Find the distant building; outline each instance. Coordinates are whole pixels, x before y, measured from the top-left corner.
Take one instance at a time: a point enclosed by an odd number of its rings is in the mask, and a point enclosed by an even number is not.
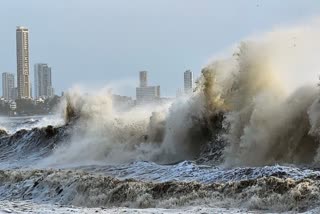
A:
[[[18,89],[19,88],[15,87],[11,89],[12,100],[14,100],[18,99]]]
[[[140,87],[147,87],[148,83],[147,76],[147,71],[142,71],[139,73],[140,81]]]
[[[17,82],[18,94],[18,98],[29,98],[31,97],[30,92],[29,69],[29,31],[26,27],[18,26],[16,30],[16,44],[17,66]]]
[[[14,100],[15,97],[13,93],[14,93],[14,88],[15,84],[14,79],[14,74],[10,73],[2,73],[2,95],[5,100]]]
[[[52,80],[51,71],[51,67],[48,66],[48,64],[43,63],[39,63],[34,65],[34,85],[35,97],[36,99],[40,97],[45,98],[52,97],[54,94],[54,90],[52,86]]]
[[[140,74],[140,87],[137,87],[136,90],[136,98],[137,104],[154,102],[159,100],[160,98],[160,86],[148,86],[147,81],[147,71],[141,71]]]
[[[149,86],[145,87],[140,87],[136,88],[136,93],[137,103],[149,102],[153,102],[159,99],[160,97],[160,86]]]
[[[189,70],[188,70],[184,72],[184,90],[185,94],[189,94],[192,93],[193,89],[193,73]]]

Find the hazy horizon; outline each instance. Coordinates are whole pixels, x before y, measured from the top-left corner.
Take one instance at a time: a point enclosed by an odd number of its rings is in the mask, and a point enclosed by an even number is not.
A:
[[[320,12],[320,1],[282,1],[280,6],[277,1],[200,1],[163,1],[151,2],[146,0],[132,1],[85,1],[81,0],[63,1],[12,0],[4,2],[0,9],[1,19],[0,58],[1,56],[0,73],[7,72],[16,74],[16,64],[15,29],[19,25],[28,27],[30,32],[30,76],[33,88],[34,63],[47,63],[52,67],[53,85],[57,94],[61,93],[74,85],[83,85],[89,88],[99,88],[108,85],[113,88],[115,92],[124,95],[135,96],[135,87],[138,83],[138,71],[143,70],[149,71],[149,84],[161,85],[161,96],[174,96],[177,89],[183,87],[183,72],[188,69],[192,70],[197,77],[202,67],[215,55],[220,53],[242,39],[252,35],[270,31],[275,27],[296,24],[311,19]]]

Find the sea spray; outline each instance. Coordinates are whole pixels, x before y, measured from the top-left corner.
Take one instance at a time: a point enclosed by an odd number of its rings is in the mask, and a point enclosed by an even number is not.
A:
[[[212,154],[219,154],[220,162],[225,166],[253,166],[268,165],[278,163],[291,163],[298,164],[317,163],[318,135],[319,115],[317,110],[319,95],[316,86],[317,72],[320,67],[319,61],[314,58],[320,55],[320,44],[315,38],[320,37],[320,33],[317,29],[319,22],[314,22],[309,25],[278,29],[255,38],[249,38],[238,45],[230,57],[213,61],[202,69],[202,74],[198,80],[196,88],[192,94],[168,103],[140,106],[120,111],[112,105],[112,97],[107,93],[103,92],[87,95],[76,88],[69,91],[63,105],[66,121],[76,121],[71,140],[55,150],[50,158],[53,162],[81,164],[96,162],[109,163],[123,163],[139,160],[154,161],[160,163],[173,163],[185,160],[196,159],[206,155],[204,151],[208,151]],[[220,151],[212,151],[210,147]]]

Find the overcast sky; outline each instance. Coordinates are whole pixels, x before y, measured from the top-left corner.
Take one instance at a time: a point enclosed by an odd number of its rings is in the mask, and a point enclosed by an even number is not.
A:
[[[295,23],[320,15],[320,0],[165,0],[47,0],[0,0],[0,72],[11,72],[16,74],[15,32],[16,26],[20,25],[28,27],[30,31],[30,67],[31,79],[33,82],[33,63],[47,63],[52,67],[53,83],[57,93],[64,91],[76,84],[84,85],[91,88],[97,88],[109,85],[117,92],[126,95],[135,95],[135,87],[138,83],[138,71],[143,70],[149,71],[149,83],[161,85],[161,92],[163,96],[174,96],[177,89],[183,87],[183,72],[187,69],[191,69],[197,76],[205,64],[211,57],[250,35],[271,30],[275,27]]]

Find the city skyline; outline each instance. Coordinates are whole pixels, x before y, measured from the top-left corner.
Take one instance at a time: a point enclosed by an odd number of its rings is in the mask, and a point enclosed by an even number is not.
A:
[[[222,2],[210,1],[164,1],[152,3],[141,0],[134,2],[125,1],[109,2],[99,0],[94,3],[87,1],[51,1],[41,2],[33,0],[28,1],[12,0],[5,3],[0,9],[0,14],[4,17],[10,17],[10,19],[0,19],[1,28],[0,51],[0,56],[3,60],[0,66],[0,72],[16,73],[15,44],[13,30],[20,25],[28,27],[30,32],[30,65],[40,62],[48,62],[55,71],[54,83],[58,94],[75,85],[84,85],[93,89],[111,85],[117,93],[134,96],[134,89],[138,83],[135,72],[142,70],[147,70],[153,73],[154,79],[158,81],[149,84],[161,84],[162,94],[166,96],[173,96],[178,88],[183,88],[182,72],[188,69],[193,71],[196,79],[201,69],[210,59],[241,40],[250,36],[272,30],[276,27],[290,25],[312,19],[320,10],[320,2],[314,1],[285,1],[279,6],[278,1],[226,1]],[[73,9],[72,17],[68,12]],[[172,78],[165,80],[169,74]],[[33,74],[29,78],[33,82]],[[184,7],[178,7],[183,3]]]
[[[2,90],[3,98],[14,101],[16,99],[31,99],[48,98],[54,96],[54,89],[52,84],[51,67],[49,67],[47,63],[34,63],[34,74],[33,85],[30,79],[29,35],[29,29],[24,26],[16,26],[16,36],[17,76],[16,81],[13,74],[6,72],[2,72]],[[139,85],[136,89],[136,95],[135,97],[138,103],[154,101],[161,98],[160,85],[154,86],[148,86],[148,71],[139,71]],[[184,84],[185,94],[190,93],[190,88],[188,93],[186,87],[193,87],[194,82],[193,73],[188,69],[184,74]],[[186,72],[190,72],[191,77],[188,76],[188,80],[186,80]],[[13,85],[12,88],[8,89],[8,85]],[[15,82],[17,83],[17,87],[15,89]],[[34,94],[32,89],[34,84]],[[7,77],[9,74],[10,78]]]
[[[16,26],[16,45],[17,67],[17,86],[15,89],[15,79],[13,74],[6,72],[2,73],[2,84],[3,98],[8,101],[15,101],[15,99],[30,99],[49,98],[54,96],[54,89],[52,84],[51,67],[49,67],[47,63],[38,63],[34,64],[34,77],[33,81],[34,87],[34,95],[32,89],[32,83],[30,80],[29,45],[29,28],[22,26]],[[148,86],[148,71],[139,71],[139,84],[136,88],[136,94],[135,98],[137,104],[149,103],[152,102],[161,102],[161,94],[160,85],[152,86]],[[184,72],[184,91],[186,95],[192,92],[194,82],[193,77],[193,72],[189,70]]]

